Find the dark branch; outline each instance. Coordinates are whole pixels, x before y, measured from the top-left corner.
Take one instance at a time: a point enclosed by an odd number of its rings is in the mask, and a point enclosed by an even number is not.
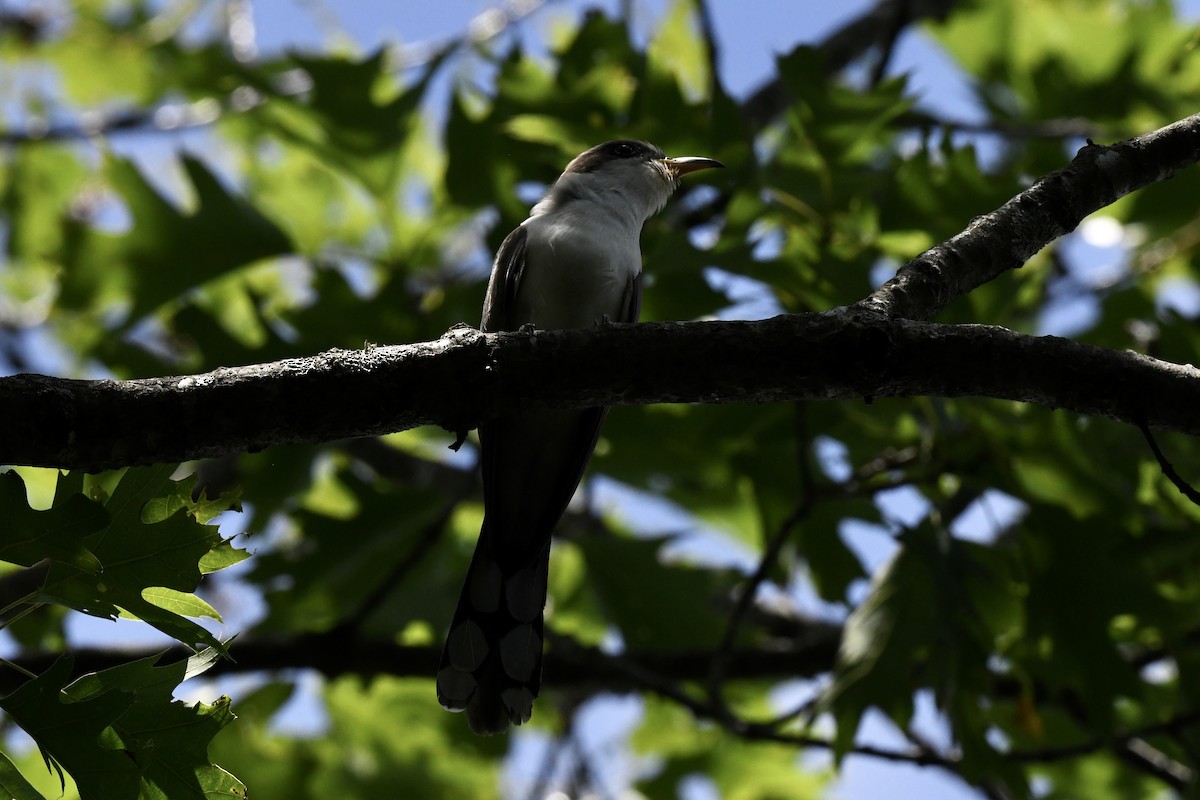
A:
[[[1153,453],[1164,475],[1178,490],[1182,494],[1195,504],[1200,505],[1200,493],[1183,479],[1163,453],[1149,428],[1145,423],[1139,422],[1138,425]]]
[[[720,704],[685,691],[682,686],[708,679],[712,651],[636,652],[614,655],[581,645],[566,637],[551,635],[545,661],[546,686],[560,690],[569,689],[582,696],[592,692],[652,692],[682,705],[699,718],[712,721],[740,737],[751,741],[769,741],[811,748],[830,749],[832,743],[820,737],[781,729],[780,722],[754,722],[738,718]],[[329,633],[280,638],[241,639],[230,646],[234,660],[219,660],[205,677],[308,668],[331,678],[349,674],[371,677],[377,675],[428,677],[434,673],[441,647],[402,646],[391,642],[360,640],[344,629]],[[793,637],[794,646],[786,649],[736,650],[729,653],[724,676],[730,680],[786,680],[815,677],[832,669],[840,637],[840,625],[797,620],[804,633]],[[1055,763],[1094,753],[1114,745],[1121,747],[1155,736],[1180,736],[1200,725],[1200,712],[1182,712],[1163,721],[1131,729],[1110,738],[1092,738],[1068,745],[1011,751],[1006,757],[1021,763]],[[142,650],[84,648],[73,651],[74,674],[81,675],[127,664],[132,660],[161,654],[164,664],[190,656],[188,648],[177,647]],[[861,746],[852,747],[852,753],[898,762],[939,767],[959,775],[958,760],[919,745],[907,751]],[[16,656],[15,663],[40,675],[62,656],[59,652]],[[27,680],[14,670],[0,668],[0,695],[8,695]]]
[[[715,86],[721,83],[720,69],[721,61],[715,22],[712,15],[711,9],[707,0],[701,0],[695,5],[702,38],[705,46],[706,59],[711,78]]]
[[[893,5],[891,10],[893,15],[887,26],[882,32],[879,55],[872,69],[868,85],[875,88],[885,77],[901,34],[911,19],[911,13],[910,6],[915,5],[911,0],[903,0]]]
[[[1141,738],[1132,738],[1115,746],[1115,754],[1123,761],[1140,771],[1154,778],[1182,794],[1194,780],[1194,773],[1190,768],[1171,758]]]
[[[953,300],[1009,270],[1018,268],[1049,243],[1073,230],[1086,216],[1132,192],[1168,178],[1200,160],[1200,113],[1155,131],[1108,147],[1087,144],[1068,166],[1046,176],[995,211],[975,219],[967,229],[910,261],[890,280],[859,305],[890,315],[915,319],[929,319]]]
[[[1119,746],[1154,736],[1167,734],[1177,736],[1193,730],[1200,724],[1200,711],[1191,711],[1178,714],[1163,721],[1136,728],[1105,738],[1099,737],[1071,745],[1034,749],[1014,750],[1008,755],[1014,760],[1031,763],[1051,763],[1070,760],[1104,749],[1114,743]]]
[[[556,648],[565,650],[573,657],[593,663],[604,662],[641,691],[654,693],[687,709],[698,719],[712,721],[736,736],[751,741],[768,741],[812,749],[833,750],[834,746],[830,740],[808,734],[781,730],[773,725],[745,721],[736,717],[722,704],[709,700],[699,699],[683,689],[681,684],[689,678],[678,673],[659,670],[647,665],[645,661],[622,655],[612,655],[555,638]],[[957,775],[959,771],[958,762],[931,751],[920,748],[902,751],[865,745],[854,745],[848,752],[893,762],[939,767]]]
[[[895,122],[898,127],[937,128],[972,134],[990,134],[1015,139],[1085,139],[1098,136],[1099,127],[1096,122],[1083,118],[1076,117],[1040,120],[989,119],[978,121],[973,121],[942,116],[918,109],[909,111],[898,116]]]
[[[840,72],[872,48],[886,40],[888,31],[894,26],[897,19],[904,16],[910,23],[926,19],[943,20],[958,0],[881,0],[873,8],[835,31],[816,47],[824,56],[825,71],[831,75]],[[790,103],[790,99],[779,78],[762,85],[743,103],[743,110],[756,129],[764,127],[778,116]]]
[[[51,17],[45,8],[35,8],[19,10],[0,8],[0,34],[12,34],[19,40],[21,44],[27,46],[41,43],[47,37],[47,32],[51,25]]]
[[[1031,337],[990,325],[950,326],[891,319],[860,309],[788,316],[753,322],[645,323],[584,330],[485,334],[462,326],[433,342],[350,351],[334,350],[316,356],[214,371],[203,375],[123,381],[85,381],[26,374],[0,378],[0,416],[13,422],[0,441],[0,462],[95,471],[130,465],[181,461],[288,444],[375,435],[433,424],[455,431],[473,427],[482,419],[521,410],[680,402],[751,403],[809,399],[865,399],[919,396],[978,396],[1020,401],[1200,435],[1200,370],[1125,351],[1115,351],[1054,337]]]
[[[234,640],[229,649],[233,660],[221,660],[205,673],[205,677],[304,668],[315,670],[330,678],[350,674],[368,677],[379,675],[433,677],[442,647],[403,646],[391,642],[362,640],[344,630],[282,638],[250,638]],[[826,623],[810,622],[810,635],[799,637],[797,647],[759,651],[739,650],[731,654],[726,675],[732,680],[788,679],[815,676],[830,669],[836,652],[841,627]],[[571,688],[610,692],[635,692],[643,688],[624,671],[598,652],[556,635],[544,661],[545,685],[556,689]],[[126,664],[135,659],[163,653],[163,663],[186,659],[192,652],[181,646],[143,650],[88,648],[71,650],[76,676]],[[629,653],[623,658],[653,672],[672,675],[680,680],[702,680],[707,676],[711,651]],[[13,657],[12,661],[39,675],[61,657],[61,651]],[[0,666],[0,696],[8,694],[24,682],[25,677]]]

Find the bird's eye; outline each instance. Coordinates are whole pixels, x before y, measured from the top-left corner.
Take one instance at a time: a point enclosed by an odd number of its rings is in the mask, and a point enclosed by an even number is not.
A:
[[[635,155],[634,147],[628,143],[620,143],[615,148],[615,154],[619,157],[625,158]]]

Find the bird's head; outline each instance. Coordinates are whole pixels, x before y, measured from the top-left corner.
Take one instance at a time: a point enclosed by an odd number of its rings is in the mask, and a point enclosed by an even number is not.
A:
[[[643,141],[623,139],[605,142],[582,153],[571,161],[543,201],[547,209],[573,199],[588,199],[629,205],[643,220],[659,210],[677,187],[681,178],[691,172],[724,166],[721,162],[705,157],[667,157],[661,148]]]

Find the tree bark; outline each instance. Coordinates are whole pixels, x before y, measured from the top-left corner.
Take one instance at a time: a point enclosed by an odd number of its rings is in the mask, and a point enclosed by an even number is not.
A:
[[[0,463],[96,471],[138,464],[182,461],[285,444],[384,434],[430,424],[465,432],[484,419],[524,409],[660,403],[753,403],[804,400],[864,400],[910,396],[987,397],[1018,401],[1200,435],[1200,370],[1125,351],[1114,351],[1056,337],[1032,337],[994,326],[935,324],[896,319],[860,308],[745,322],[644,323],[583,330],[485,334],[462,326],[435,341],[354,351],[334,350],[311,357],[216,370],[202,375],[123,381],[84,381],[25,374],[0,379],[0,416],[10,424],[0,441]]]

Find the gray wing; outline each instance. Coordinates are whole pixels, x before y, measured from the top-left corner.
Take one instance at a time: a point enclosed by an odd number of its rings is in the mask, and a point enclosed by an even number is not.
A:
[[[622,304],[622,313],[618,321],[630,323],[638,321],[642,302],[642,274],[640,270],[630,281],[626,288]]]
[[[505,238],[497,252],[486,293],[480,330],[487,332],[514,330],[520,326],[512,324],[511,313],[525,266],[527,234],[524,226],[518,226]]]

